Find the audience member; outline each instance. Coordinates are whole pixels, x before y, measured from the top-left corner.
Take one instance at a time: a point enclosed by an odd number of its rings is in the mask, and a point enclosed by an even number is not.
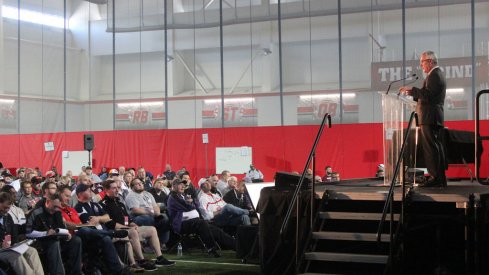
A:
[[[377,167],[377,171],[375,176],[379,178],[383,178],[385,174],[385,169],[384,164],[379,164]]]
[[[34,207],[35,208],[37,208],[43,206],[45,203],[46,199],[48,196],[56,194],[57,190],[57,186],[55,182],[48,181],[50,182],[46,182],[41,188],[42,198],[38,201]]]
[[[39,167],[35,167],[34,169],[34,173],[35,171],[38,177],[42,177],[42,172]]]
[[[168,201],[168,211],[172,224],[173,231],[178,234],[188,234],[193,233],[198,235],[204,243],[208,251],[209,255],[216,257],[220,257],[220,255],[217,251],[215,240],[222,248],[235,249],[235,240],[230,236],[225,233],[219,228],[209,224],[208,222],[200,218],[198,210],[198,206],[194,200],[190,197],[186,198],[184,194],[185,187],[181,179],[177,179],[173,181],[172,188],[173,192],[171,192]]]
[[[144,265],[150,261],[145,260],[141,247],[140,240],[144,240],[147,239],[157,258],[154,264],[157,266],[172,266],[176,262],[170,261],[163,257],[161,251],[160,243],[155,226],[139,226],[131,220],[124,204],[118,199],[118,189],[117,184],[113,181],[109,180],[103,183],[107,196],[102,200],[101,204],[109,215],[111,219],[115,222],[115,229],[130,227],[129,232],[129,237],[138,262],[142,266],[146,266]]]
[[[252,182],[263,182],[264,177],[261,171],[255,168],[256,167],[252,164],[250,164],[250,169],[247,173],[246,177],[250,179],[251,179]]]
[[[61,197],[57,194],[47,196],[43,205],[32,211],[27,220],[26,228],[27,237],[33,238],[37,238],[42,248],[46,252],[47,269],[50,274],[66,274],[61,255],[65,255],[67,259],[66,266],[69,274],[77,275],[81,273],[81,238],[68,234],[62,239],[57,239],[57,233],[62,229],[66,229],[60,212],[61,204]]]
[[[128,171],[123,174],[123,179],[124,185],[125,183],[130,191],[130,184],[134,178],[134,175],[130,172]]]
[[[24,168],[20,168],[16,170],[17,176],[18,177],[9,184],[14,187],[15,191],[17,192],[19,191],[21,187],[20,184],[23,179],[24,179],[25,175],[25,169]]]
[[[186,172],[180,177],[181,181],[185,184],[185,193],[186,195],[190,195],[194,200],[198,199],[198,196],[199,190],[197,190],[193,184],[189,174],[190,173]]]
[[[32,183],[29,181],[24,181],[21,183],[22,189],[21,187],[22,192],[20,192],[19,203],[19,207],[23,210],[26,215],[31,211],[36,204],[41,198],[41,197],[34,194],[33,192]]]
[[[209,177],[209,181],[211,184],[211,192],[214,194],[218,194],[222,197],[223,197],[222,193],[217,189],[217,183],[219,182],[219,178],[217,174],[213,174]]]
[[[170,181],[172,181],[176,176],[176,172],[172,171],[171,166],[170,164],[166,164],[165,168],[165,172],[164,170],[163,174],[166,178],[167,179]]]
[[[108,168],[104,166],[101,168],[101,172],[98,175],[101,180],[101,181],[105,181],[109,176],[107,169]]]
[[[152,184],[151,180],[146,174],[146,172],[144,168],[142,167],[138,168],[137,177],[143,184],[145,192],[152,188]]]
[[[42,183],[42,177],[38,176],[35,176],[31,178],[32,188],[32,193],[37,196],[40,197],[42,197],[41,183]]]
[[[151,194],[144,190],[143,183],[139,178],[134,178],[130,184],[132,192],[129,193],[125,200],[126,205],[135,224],[139,226],[155,226],[157,229],[160,242],[164,244],[168,241],[170,225],[167,215],[160,212],[160,208]]]
[[[5,184],[9,184],[10,185],[14,179],[14,177],[10,172],[8,169],[6,169],[2,172],[1,176],[3,177],[4,181]]]
[[[0,261],[8,263],[16,274],[44,274],[43,268],[38,254],[37,250],[29,246],[24,253],[20,254],[12,250],[5,250],[17,242],[16,232],[14,223],[10,215],[7,215],[14,200],[10,194],[5,192],[0,192],[0,241],[2,245],[0,253]]]
[[[136,176],[136,169],[134,168],[128,168],[128,173],[129,171],[132,175],[134,179]],[[130,183],[131,182],[127,183],[130,184]]]
[[[50,183],[56,183],[56,174],[55,172],[50,170],[51,171],[46,172],[44,183],[41,184],[44,185],[49,182]]]
[[[129,190],[122,181],[116,169],[112,169],[113,173],[110,173],[109,180],[113,180],[116,184],[118,189],[118,193],[117,194],[119,198],[120,198],[122,202],[125,202],[125,200],[128,194],[129,194]]]
[[[71,191],[68,186],[62,186],[58,189],[61,199],[61,213],[66,226],[72,234],[75,233],[82,241],[82,247],[84,251],[88,251],[86,266],[84,266],[85,271],[90,274],[95,273],[98,258],[99,254],[94,252],[101,250],[107,269],[114,274],[123,273],[121,274],[128,273],[123,268],[119,260],[116,249],[112,240],[112,236],[123,237],[122,232],[117,232],[118,234],[104,230],[101,230],[89,227],[76,227],[82,224],[78,214],[76,210],[68,205],[71,197]]]
[[[230,191],[235,189],[236,187],[237,182],[237,178],[235,176],[231,176],[228,178],[227,185],[228,183],[227,187],[224,188],[221,193],[222,193],[221,197],[223,197]]]
[[[179,170],[178,170],[176,174],[177,174],[177,177],[181,178],[184,173],[188,173],[188,172],[185,166],[181,166],[183,167]]]
[[[227,193],[223,198],[223,199],[226,203],[231,204],[242,209],[245,209],[251,212],[255,211],[254,210],[252,203],[249,197],[245,193],[246,187],[244,181],[241,181],[237,183],[236,188]]]
[[[92,183],[98,183],[102,182],[102,181],[98,175],[94,174],[91,166],[86,166],[84,171],[89,178],[90,178]]]
[[[57,184],[59,188],[59,186],[66,186],[70,187],[71,185],[71,178],[67,176],[61,176],[60,179]]]
[[[227,204],[219,195],[213,194],[210,192],[211,188],[211,184],[208,180],[201,185],[201,189],[203,193],[200,199],[200,203],[202,207],[207,212],[207,216],[214,221],[217,226],[229,226],[246,225],[250,225],[249,211],[245,209],[239,208],[231,204]]]
[[[24,212],[21,208],[16,205],[15,201],[14,200],[14,204],[12,204],[8,213],[11,217],[14,223],[15,224],[21,226],[25,224],[26,222],[26,217]],[[7,185],[1,188],[1,192],[9,193],[12,197],[12,198],[16,198],[17,193],[12,185]]]
[[[122,175],[120,176],[124,175],[125,171],[126,173],[126,168],[124,166],[120,166],[118,169],[119,175]],[[127,184],[129,184],[128,182]]]
[[[325,169],[326,174],[325,175],[322,179],[323,182],[335,182],[340,180],[340,177],[338,172],[333,172],[333,170],[331,166],[326,166]]]
[[[169,192],[170,194],[170,190],[168,187],[169,182],[166,178],[159,178],[154,181],[153,186],[149,191],[150,194],[152,194],[156,202],[159,206],[161,211],[166,209],[166,208]]]
[[[222,195],[223,194],[224,194],[225,189],[228,187],[228,183],[227,182],[230,176],[230,172],[227,170],[225,170],[221,172],[221,177],[216,186],[216,187]]]

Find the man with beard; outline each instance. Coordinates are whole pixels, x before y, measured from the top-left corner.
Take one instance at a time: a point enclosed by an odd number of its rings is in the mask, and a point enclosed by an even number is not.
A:
[[[167,215],[160,213],[160,208],[151,194],[144,190],[143,182],[138,178],[134,178],[130,184],[132,192],[129,193],[125,200],[126,205],[135,224],[139,226],[155,226],[158,232],[158,236],[161,243],[165,244],[169,238],[170,223]]]
[[[146,172],[144,168],[142,167],[140,167],[137,172],[137,178],[142,182],[144,186],[144,190],[148,191],[148,190],[152,188],[152,184],[151,180],[146,174]]]

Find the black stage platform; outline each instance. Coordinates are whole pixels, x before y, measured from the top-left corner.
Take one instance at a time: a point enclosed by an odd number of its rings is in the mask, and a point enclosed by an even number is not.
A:
[[[476,181],[472,182],[468,180],[448,181],[448,187],[444,188],[436,187],[416,187],[412,188],[412,201],[427,202],[444,202],[457,204],[457,208],[465,208],[472,194],[479,198],[480,196],[489,195],[489,186],[485,186],[478,183]],[[315,190],[316,194],[321,198],[326,191],[331,198],[347,200],[374,200],[385,201],[389,186],[383,186],[383,180],[371,178],[373,179],[356,179],[346,180],[335,183],[325,183],[317,184]],[[401,196],[401,186],[395,187],[395,200],[400,202]]]
[[[278,231],[294,190],[272,187],[263,188],[261,194],[258,212],[264,214],[260,226],[260,237],[262,269],[266,274],[285,274],[297,272],[311,272],[349,274],[381,274],[386,265],[364,265],[355,253],[380,255],[371,257],[378,259],[389,252],[389,245],[365,245],[376,232],[378,221],[371,218],[373,213],[381,213],[390,186],[383,186],[383,179],[348,179],[334,183],[320,183],[315,186],[316,201],[319,211],[316,220],[322,225],[314,224],[312,231],[305,221],[309,220],[307,212],[311,190],[301,191],[301,212],[305,215],[299,227],[299,250],[304,250],[301,267],[295,269],[292,264],[282,269],[277,268],[292,262],[291,256],[295,233],[291,232],[281,242]],[[447,187],[409,187],[409,194],[405,209],[404,229],[400,240],[403,253],[395,255],[396,265],[389,274],[489,274],[489,187],[469,180],[449,181]],[[402,190],[400,186],[395,188],[393,210],[399,216]],[[308,232],[321,237],[319,241],[307,241]],[[345,238],[345,233],[351,233],[354,238],[345,242],[339,240]],[[382,236],[388,239],[388,221]],[[354,240],[364,238],[360,244],[355,244]],[[273,261],[275,255],[279,261]],[[325,216],[327,220],[321,221]]]

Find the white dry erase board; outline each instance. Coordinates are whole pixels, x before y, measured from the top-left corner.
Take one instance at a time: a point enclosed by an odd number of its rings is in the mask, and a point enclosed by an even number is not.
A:
[[[88,164],[89,159],[89,155],[88,151],[63,151],[62,154],[62,174],[65,175],[68,170],[72,171],[74,176],[78,176],[81,171],[81,167],[83,166],[87,166]]]
[[[228,170],[232,174],[241,174],[247,172],[249,169],[249,165],[252,164],[252,147],[243,146],[241,147],[216,147],[216,173],[220,173],[224,170]]]

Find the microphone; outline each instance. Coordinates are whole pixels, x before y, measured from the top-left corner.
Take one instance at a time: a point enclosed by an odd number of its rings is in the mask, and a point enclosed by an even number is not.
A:
[[[409,85],[417,81],[419,78],[420,77],[416,76],[415,79],[405,84],[408,85]],[[399,96],[401,92],[399,91],[397,95]]]
[[[388,88],[386,94],[386,96],[389,92],[392,84],[396,83],[397,82],[405,80],[412,77],[416,77],[416,74],[412,74],[412,75],[407,76],[398,80],[393,81],[389,83]]]

